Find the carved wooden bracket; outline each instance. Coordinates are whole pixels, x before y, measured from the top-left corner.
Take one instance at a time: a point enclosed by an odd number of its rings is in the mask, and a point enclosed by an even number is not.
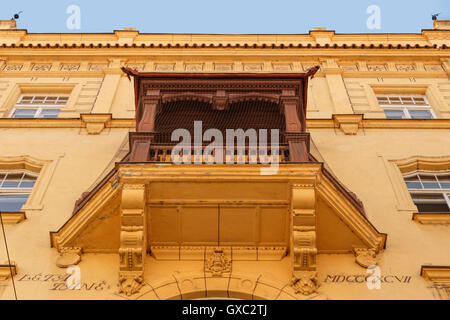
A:
[[[146,252],[145,232],[146,228],[145,219],[145,185],[136,184],[124,184],[122,191],[121,214],[121,226],[119,254],[120,260],[119,283],[119,292],[129,296],[138,292],[143,285],[144,267],[144,260]]]
[[[291,201],[292,219],[291,251],[292,263],[292,279],[291,286],[295,289],[296,293],[307,295],[317,292],[318,284],[317,280],[316,263],[317,248],[316,245],[316,218],[315,214],[316,198],[314,185],[304,185],[296,184],[292,186],[292,197]]]

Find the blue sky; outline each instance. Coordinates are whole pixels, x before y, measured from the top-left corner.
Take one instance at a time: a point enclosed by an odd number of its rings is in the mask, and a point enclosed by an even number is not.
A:
[[[338,33],[420,33],[421,29],[431,29],[432,25],[431,14],[441,12],[440,19],[450,19],[450,0],[311,0],[307,1],[281,0],[165,0],[160,1],[144,0],[107,1],[103,0],[1,0],[0,19],[10,19],[15,12],[23,11],[18,22],[18,28],[27,30],[34,33],[41,32],[61,33],[80,32],[110,32],[127,27],[134,27],[142,33],[270,33],[274,34],[291,33],[306,33],[314,27],[323,27],[334,30]],[[67,29],[66,22],[70,15],[65,12],[70,5],[77,5],[80,9],[80,30]],[[366,23],[370,15],[365,12],[371,4],[380,7],[380,29],[368,29]]]

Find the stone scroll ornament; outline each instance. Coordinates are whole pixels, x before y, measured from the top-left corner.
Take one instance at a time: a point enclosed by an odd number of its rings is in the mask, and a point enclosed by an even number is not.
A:
[[[313,185],[292,185],[292,237],[291,235],[292,276],[290,284],[297,294],[301,294],[307,296],[317,292],[319,286],[316,267],[316,257],[317,253],[316,242],[316,231],[315,202],[316,204],[315,190]]]
[[[124,184],[122,191],[121,214],[121,227],[119,256],[120,260],[119,283],[119,292],[128,296],[138,293],[144,282],[144,259],[146,250],[145,243],[145,185]]]

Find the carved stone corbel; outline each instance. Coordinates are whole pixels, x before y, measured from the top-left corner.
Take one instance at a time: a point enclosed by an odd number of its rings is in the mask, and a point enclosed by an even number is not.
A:
[[[353,250],[355,254],[355,262],[361,266],[365,268],[366,268],[372,265],[376,265],[377,264],[376,253],[377,255],[376,249],[372,248],[366,248],[354,247]]]
[[[56,262],[56,265],[61,268],[66,268],[72,265],[76,265],[81,261],[82,249],[83,248],[77,247],[62,247],[60,248],[59,249],[59,255]]]
[[[119,283],[119,292],[129,296],[138,292],[143,285],[144,271],[144,260],[146,252],[145,237],[145,185],[124,184],[122,191],[121,214],[121,227],[119,256],[120,260]]]
[[[292,223],[291,230],[292,230],[291,241],[292,275],[291,285],[296,292],[305,295],[309,295],[316,292],[319,285],[317,277],[316,264],[317,249],[316,246],[316,218],[315,214],[316,198],[314,185],[292,185],[292,197],[291,201],[292,211]]]
[[[344,134],[347,135],[355,135],[359,132],[358,131],[362,126],[363,119],[363,115],[361,114],[335,114],[332,116],[335,124],[335,127],[341,129]]]
[[[109,114],[80,114],[80,117],[84,127],[85,127],[88,134],[90,134],[94,135],[99,134],[107,127],[110,122],[112,118],[112,114],[108,113]]]

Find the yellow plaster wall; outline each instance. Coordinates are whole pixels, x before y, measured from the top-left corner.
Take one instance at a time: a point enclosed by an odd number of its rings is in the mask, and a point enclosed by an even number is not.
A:
[[[426,94],[438,117],[450,120],[449,50],[423,49],[393,52],[388,49],[285,49],[205,48],[201,49],[159,48],[150,49],[128,48],[76,49],[0,48],[0,117],[6,117],[21,90],[55,93],[70,88],[71,97],[65,111],[60,114],[61,118],[78,118],[80,113],[112,113],[113,118],[134,118],[133,84],[119,70],[122,65],[134,66],[148,72],[303,72],[309,67],[318,64],[323,68],[309,84],[308,119],[331,119],[333,114],[363,113],[365,118],[385,118],[376,102],[375,93],[406,88],[412,92]],[[450,156],[450,133],[448,129],[411,129],[406,121],[402,129],[369,129],[359,128],[356,135],[347,135],[335,128],[310,128],[312,139],[337,178],[363,201],[369,221],[380,231],[388,234],[387,247],[380,256],[381,273],[412,277],[411,283],[398,285],[386,284],[386,290],[367,290],[364,284],[345,283],[335,284],[323,282],[329,274],[365,274],[365,270],[354,263],[354,255],[319,254],[318,259],[319,280],[323,283],[320,291],[324,296],[334,299],[356,298],[377,299],[436,299],[419,273],[421,264],[450,265],[450,235],[448,226],[419,224],[411,219],[414,206],[407,195],[398,197],[399,182],[393,181],[391,161],[414,156]],[[55,161],[56,165],[43,199],[43,209],[28,210],[26,220],[19,224],[6,226],[10,251],[20,270],[15,279],[20,298],[109,298],[117,298],[118,254],[84,254],[81,263],[83,281],[97,289],[74,291],[54,289],[52,280],[44,281],[42,277],[49,274],[64,275],[65,270],[56,267],[57,251],[50,248],[49,233],[61,227],[71,215],[75,201],[102,175],[132,127],[119,129],[107,128],[98,135],[88,135],[85,129],[78,127],[62,129],[54,121],[45,128],[28,128],[0,127],[0,157],[28,155],[37,159]],[[240,35],[149,35],[131,31],[86,35],[34,35],[18,30],[0,32],[1,41],[8,44],[67,43],[174,44],[178,43],[235,44],[289,43],[316,44],[393,44],[448,45],[448,33],[427,31],[413,35],[336,35],[332,32],[312,32],[308,35],[268,35],[262,36]],[[160,287],[160,298],[177,296],[173,278],[185,271],[192,274],[202,274],[201,262],[157,261],[148,255],[146,273],[149,283],[168,282]],[[285,257],[282,261],[252,262],[236,262],[233,266],[235,272],[250,275],[260,274],[284,286],[289,280],[289,260]],[[0,283],[0,299],[14,298],[10,282]],[[396,65],[412,65],[415,71],[399,71]],[[0,240],[0,263],[7,259],[4,247]],[[35,64],[51,66],[43,72],[35,68]],[[289,293],[272,293],[274,297],[289,297]],[[383,65],[385,71],[374,71],[373,65]],[[211,288],[225,286],[211,281]],[[74,69],[64,69],[67,64],[75,65]],[[150,291],[148,298],[157,298]]]

